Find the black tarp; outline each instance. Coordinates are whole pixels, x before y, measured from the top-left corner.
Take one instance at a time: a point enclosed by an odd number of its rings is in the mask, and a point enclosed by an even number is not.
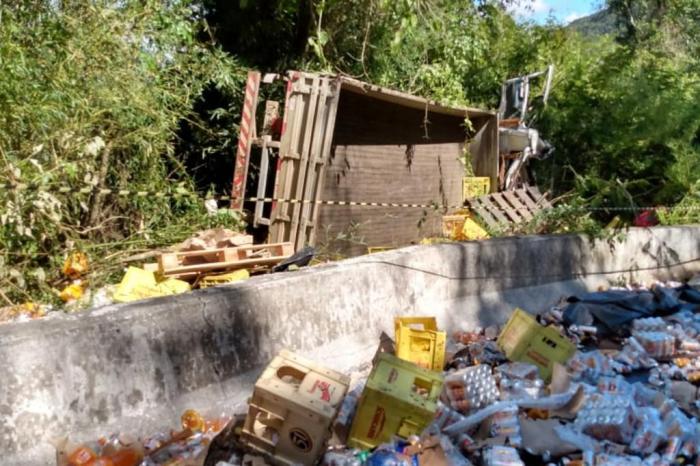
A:
[[[614,334],[623,335],[627,333],[632,320],[640,318],[670,315],[683,310],[698,311],[700,302],[700,292],[690,287],[686,286],[675,288],[657,286],[649,290],[612,290],[589,293],[580,297],[571,297],[567,299],[568,304],[563,309],[564,322],[567,326],[574,325],[592,325],[598,328],[599,334],[604,335]]]

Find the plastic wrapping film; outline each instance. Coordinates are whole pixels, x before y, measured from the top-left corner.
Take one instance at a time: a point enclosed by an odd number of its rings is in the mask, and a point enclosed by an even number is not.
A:
[[[609,440],[627,445],[631,440],[634,433],[635,418],[634,413],[634,403],[632,399],[626,396],[607,394],[589,398],[583,408],[578,414],[574,424],[577,429],[597,439]]]
[[[453,372],[445,377],[444,388],[447,398],[452,408],[464,413],[470,413],[489,405],[496,401],[499,397],[499,391],[495,379],[492,374],[490,366],[481,364]]]
[[[525,466],[515,448],[504,446],[494,446],[486,449],[484,453],[483,460],[484,466]]]

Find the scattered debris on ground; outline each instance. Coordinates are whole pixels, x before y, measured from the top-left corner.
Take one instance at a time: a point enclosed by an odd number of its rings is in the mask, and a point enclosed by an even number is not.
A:
[[[495,326],[447,335],[431,317],[395,318],[395,343],[383,333],[369,376],[356,380],[285,350],[280,353],[260,376],[252,391],[247,412],[206,419],[192,410],[183,413],[181,429],[139,440],[117,434],[78,446],[64,439],[57,443],[58,466],[107,465],[132,466],[179,465],[215,466],[320,464],[328,466],[461,466],[574,465],[591,466],[699,464],[700,434],[698,388],[700,381],[700,290],[685,283],[658,283],[651,288],[637,287],[613,288],[566,299],[536,317],[517,308],[503,328]]]
[[[64,303],[63,309],[30,302],[0,308],[0,323],[22,321],[45,317],[62,310],[68,312],[111,304],[128,302],[183,293],[196,288],[204,288],[231,283],[249,278],[253,274],[291,270],[309,264],[315,253],[314,248],[305,248],[295,254],[290,243],[254,245],[252,236],[224,228],[216,228],[199,232],[167,251],[155,251],[145,257],[155,258],[157,262],[145,263],[140,267],[132,266],[127,267],[120,283],[92,290],[87,279],[90,268],[88,257],[83,252],[75,252],[67,256],[62,269],[65,280],[63,289],[56,292]]]
[[[255,274],[293,270],[309,265],[316,254],[315,248],[307,246],[296,251],[292,242],[255,244],[252,235],[224,228],[215,228],[201,231],[164,251],[148,251],[127,259],[121,282],[95,289],[89,285],[90,261],[85,253],[78,251],[68,254],[62,267],[63,279],[55,293],[63,303],[63,308],[30,302],[0,308],[0,323],[33,320],[60,311],[71,312],[118,303],[122,303],[183,293],[198,288],[206,288],[244,280]],[[534,186],[508,192],[489,194],[491,178],[468,176],[463,178],[463,191],[465,207],[442,217],[442,236],[423,238],[419,244],[437,244],[446,242],[488,239],[490,235],[485,228],[495,231],[507,224],[518,224],[531,220],[537,211],[544,207],[552,207],[548,200]],[[394,246],[368,247],[369,254],[393,249]]]

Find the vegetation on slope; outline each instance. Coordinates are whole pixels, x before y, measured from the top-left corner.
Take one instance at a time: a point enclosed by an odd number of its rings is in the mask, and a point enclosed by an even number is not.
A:
[[[557,70],[550,105],[539,112],[537,125],[556,148],[555,156],[535,167],[543,186],[567,198],[576,209],[550,221],[551,232],[603,225],[620,212],[609,207],[678,206],[661,214],[662,222],[699,221],[700,125],[700,0],[608,0],[604,23],[615,17],[616,26],[602,35],[571,25],[518,23],[508,12],[513,1],[473,0],[290,0],[42,1],[0,5],[0,169],[4,184],[0,192],[0,299],[9,302],[55,299],[54,290],[61,287],[60,264],[68,251],[85,250],[94,263],[90,282],[96,286],[116,278],[125,256],[179,240],[196,230],[214,224],[239,225],[239,219],[231,216],[206,216],[201,195],[211,188],[225,194],[232,164],[245,67],[277,72],[295,68],[339,72],[451,103],[497,107],[502,80],[554,64]],[[160,192],[162,196],[100,194],[100,189]],[[621,212],[628,221],[635,210]]]

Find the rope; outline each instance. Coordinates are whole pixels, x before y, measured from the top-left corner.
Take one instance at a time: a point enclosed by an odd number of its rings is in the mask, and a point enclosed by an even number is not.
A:
[[[187,192],[172,192],[119,189],[98,189],[91,185],[78,189],[68,186],[60,186],[51,191],[38,189],[40,187],[29,184],[6,184],[1,186],[7,190],[41,192],[57,192],[63,194],[90,195],[94,193],[101,195],[111,195],[119,197],[147,197],[164,198],[168,197],[179,198],[187,197],[207,200],[230,201],[235,198],[225,195],[208,195],[203,197],[197,193]],[[449,210],[464,208],[464,205],[447,205],[435,203],[428,204],[364,201],[324,200],[308,200],[288,198],[256,197],[247,197],[243,201],[252,202],[300,204],[307,205],[353,206],[370,207],[429,209],[438,210],[442,209]],[[587,212],[603,211],[611,212],[664,211],[676,208],[689,211],[700,210],[700,205],[680,206],[581,206],[561,205],[551,207],[544,207],[540,210],[569,210]],[[477,212],[490,210],[482,207],[472,207],[471,209]]]

